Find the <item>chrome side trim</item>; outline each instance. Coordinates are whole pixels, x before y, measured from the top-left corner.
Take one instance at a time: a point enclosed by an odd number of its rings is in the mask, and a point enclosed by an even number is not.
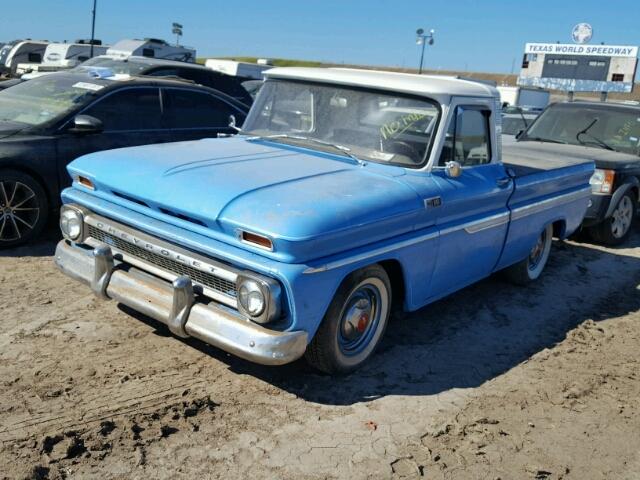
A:
[[[509,220],[509,212],[502,212],[504,213],[497,214],[477,220],[446,228],[440,231],[441,236],[456,232],[464,229],[467,233],[472,234],[484,230],[506,224]]]
[[[304,274],[310,274],[327,271],[364,260],[393,251],[399,248],[402,248],[433,239],[439,236],[439,232],[432,232],[415,238],[410,239],[391,245],[383,247],[347,258],[328,263],[318,267],[310,267],[303,271]]]
[[[585,198],[591,197],[591,188],[589,187],[577,191],[551,198],[521,207],[513,209],[511,215],[511,220],[517,220],[536,213],[561,205]]]

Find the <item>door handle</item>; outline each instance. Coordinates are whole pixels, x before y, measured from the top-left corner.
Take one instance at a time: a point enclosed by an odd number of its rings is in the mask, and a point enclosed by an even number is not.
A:
[[[503,188],[509,185],[511,181],[511,178],[509,177],[504,177],[496,180],[496,185],[501,188]]]

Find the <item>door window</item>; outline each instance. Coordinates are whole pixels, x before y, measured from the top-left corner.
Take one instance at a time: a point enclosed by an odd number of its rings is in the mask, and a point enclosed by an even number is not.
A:
[[[230,105],[210,94],[183,89],[165,89],[164,118],[165,127],[173,129],[198,128],[222,128],[227,129],[229,125],[229,116],[233,114],[241,125],[244,115]]]
[[[130,88],[113,93],[100,100],[83,113],[94,117],[102,121],[106,131],[152,130],[161,128],[161,110],[159,96],[159,90],[155,88]]]
[[[439,164],[444,165],[449,161],[457,161],[463,166],[472,166],[490,163],[491,159],[489,119],[491,114],[490,110],[483,109],[476,107],[469,107],[457,106],[455,112],[455,117],[450,123],[441,155]]]

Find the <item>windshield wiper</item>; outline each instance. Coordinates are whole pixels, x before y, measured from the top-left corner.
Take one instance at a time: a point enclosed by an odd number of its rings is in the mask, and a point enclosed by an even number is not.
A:
[[[587,127],[580,131],[576,135],[576,140],[582,145],[587,145],[587,143],[593,144],[594,142],[602,148],[607,150],[614,151],[614,149],[602,140],[587,132],[598,122],[599,118],[595,118]],[[587,135],[595,141],[593,142],[585,142],[580,139],[581,135]]]
[[[549,143],[563,144],[567,144],[568,142],[552,139],[540,137],[536,136],[537,137],[526,136],[526,137],[521,140],[528,140],[544,142]]]
[[[312,142],[321,145],[330,147],[355,161],[359,166],[365,166],[366,162],[354,155],[348,147],[311,137],[286,134],[272,134],[274,135],[261,136],[257,135],[249,138],[255,138],[271,140],[286,139],[291,139]]]

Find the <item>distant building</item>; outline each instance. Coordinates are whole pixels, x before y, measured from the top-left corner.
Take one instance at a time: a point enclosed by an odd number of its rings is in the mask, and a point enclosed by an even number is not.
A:
[[[517,83],[522,86],[539,87],[570,92],[632,92],[638,60],[638,46],[624,46],[577,44],[526,43],[521,72]]]

